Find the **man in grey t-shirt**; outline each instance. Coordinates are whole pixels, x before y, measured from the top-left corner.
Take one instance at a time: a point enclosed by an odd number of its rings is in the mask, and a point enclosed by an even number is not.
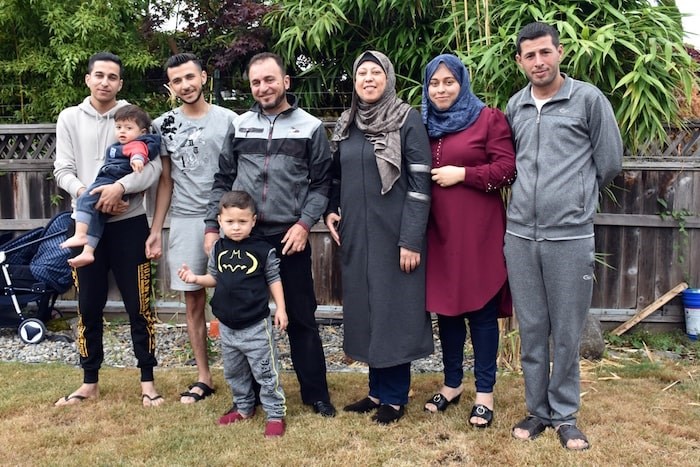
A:
[[[224,138],[236,114],[229,110],[206,102],[202,90],[208,76],[196,56],[188,53],[173,55],[165,64],[169,87],[182,102],[181,106],[162,115],[153,122],[154,131],[161,136],[162,142],[161,154],[163,170],[158,186],[154,216],[150,235],[146,244],[148,258],[159,258],[162,253],[162,240],[161,235],[166,215],[170,212],[170,225],[168,247],[168,262],[171,290],[184,291],[188,334],[198,370],[198,378],[181,396],[181,403],[194,403],[206,398],[214,392],[206,347],[207,336],[205,314],[206,293],[204,287],[183,282],[177,275],[177,270],[184,262],[197,274],[206,274],[207,255],[203,248],[204,241],[203,222],[214,176],[218,169],[218,160]]]

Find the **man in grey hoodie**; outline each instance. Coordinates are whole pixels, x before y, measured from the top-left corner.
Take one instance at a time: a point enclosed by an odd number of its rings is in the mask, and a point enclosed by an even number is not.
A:
[[[74,405],[99,396],[98,375],[103,359],[103,310],[107,299],[109,270],[113,272],[129,317],[134,350],[141,373],[141,401],[144,406],[159,406],[164,400],[155,390],[153,369],[157,364],[155,356],[155,317],[150,305],[150,263],[145,254],[145,244],[149,231],[143,200],[143,191],[157,181],[162,168],[160,159],[156,158],[144,167],[142,173],[131,173],[113,183],[96,188],[93,192],[101,194],[96,209],[112,215],[107,223],[101,240],[95,251],[95,262],[73,271],[79,298],[78,347],[83,374],[83,384],[76,390],[55,402],[56,406]],[[64,109],[58,117],[56,131],[56,156],[54,174],[58,186],[70,194],[74,207],[76,198],[93,182],[104,160],[107,147],[116,142],[114,127],[114,113],[129,103],[115,98],[122,85],[122,65],[118,56],[107,52],[99,52],[89,59],[85,82],[91,93],[80,105]],[[131,195],[128,202],[121,200],[124,194]]]
[[[620,134],[611,105],[597,87],[572,79],[559,71],[563,51],[556,28],[543,23],[530,23],[518,34],[516,61],[531,82],[509,100],[506,112],[515,140],[517,177],[507,211],[505,253],[511,289],[521,337],[521,362],[525,381],[526,403],[529,414],[513,428],[512,435],[517,439],[532,440],[550,426],[556,430],[563,447],[572,450],[581,450],[590,447],[587,438],[576,426],[575,416],[580,404],[579,344],[591,301],[594,269],[594,217],[599,189],[604,187],[620,172],[623,149]]]

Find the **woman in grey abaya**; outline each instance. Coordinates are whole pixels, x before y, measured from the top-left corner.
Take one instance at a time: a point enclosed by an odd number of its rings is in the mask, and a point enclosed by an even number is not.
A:
[[[343,292],[344,349],[347,356],[369,364],[369,396],[344,407],[345,411],[367,413],[376,410],[372,420],[386,425],[401,418],[408,400],[411,361],[433,353],[432,334],[429,315],[425,310],[425,234],[430,204],[431,156],[428,137],[419,113],[396,96],[394,68],[388,58],[380,52],[369,51],[361,54],[353,64],[354,88],[351,107],[341,115],[331,140],[334,180],[330,203],[325,220],[333,238],[340,246]]]

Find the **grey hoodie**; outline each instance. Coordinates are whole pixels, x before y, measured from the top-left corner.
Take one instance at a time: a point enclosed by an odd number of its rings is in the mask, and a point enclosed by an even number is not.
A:
[[[81,104],[64,109],[58,116],[56,131],[56,156],[53,172],[57,185],[71,195],[73,208],[79,189],[91,185],[104,161],[106,149],[116,142],[114,123],[114,114],[119,108],[129,104],[124,100],[118,100],[117,105],[104,114],[99,114],[91,104],[89,95]],[[158,180],[162,169],[160,158],[157,158],[144,166],[141,174],[131,173],[118,181],[125,187],[125,194],[138,194],[130,198],[127,212],[118,216],[111,217],[109,221],[121,220],[137,216],[145,213],[142,192]]]
[[[531,94],[530,84],[509,99],[505,113],[511,126],[515,142],[517,178],[512,187],[512,194],[507,211],[507,232],[520,237],[536,240],[557,240],[593,237],[593,218],[597,205],[599,189],[605,187],[621,170],[623,148],[618,126],[610,103],[596,86],[564,76],[565,80],[557,94],[538,111]]]

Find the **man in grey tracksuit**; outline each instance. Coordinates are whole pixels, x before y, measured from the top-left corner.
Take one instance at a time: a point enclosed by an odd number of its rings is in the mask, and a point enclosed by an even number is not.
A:
[[[589,442],[576,426],[576,414],[580,404],[579,343],[591,302],[594,267],[594,217],[599,189],[604,187],[620,172],[623,149],[619,130],[610,103],[595,86],[573,79],[558,71],[563,52],[556,29],[543,23],[530,23],[518,35],[516,60],[531,82],[510,99],[505,111],[515,138],[517,177],[507,211],[507,230],[505,240],[505,253],[516,314],[519,322],[521,341],[521,361],[524,375],[528,416],[514,427],[512,435],[520,439],[534,439],[548,426],[555,428],[564,447],[573,450],[588,449]],[[552,336],[552,349],[547,339]]]

